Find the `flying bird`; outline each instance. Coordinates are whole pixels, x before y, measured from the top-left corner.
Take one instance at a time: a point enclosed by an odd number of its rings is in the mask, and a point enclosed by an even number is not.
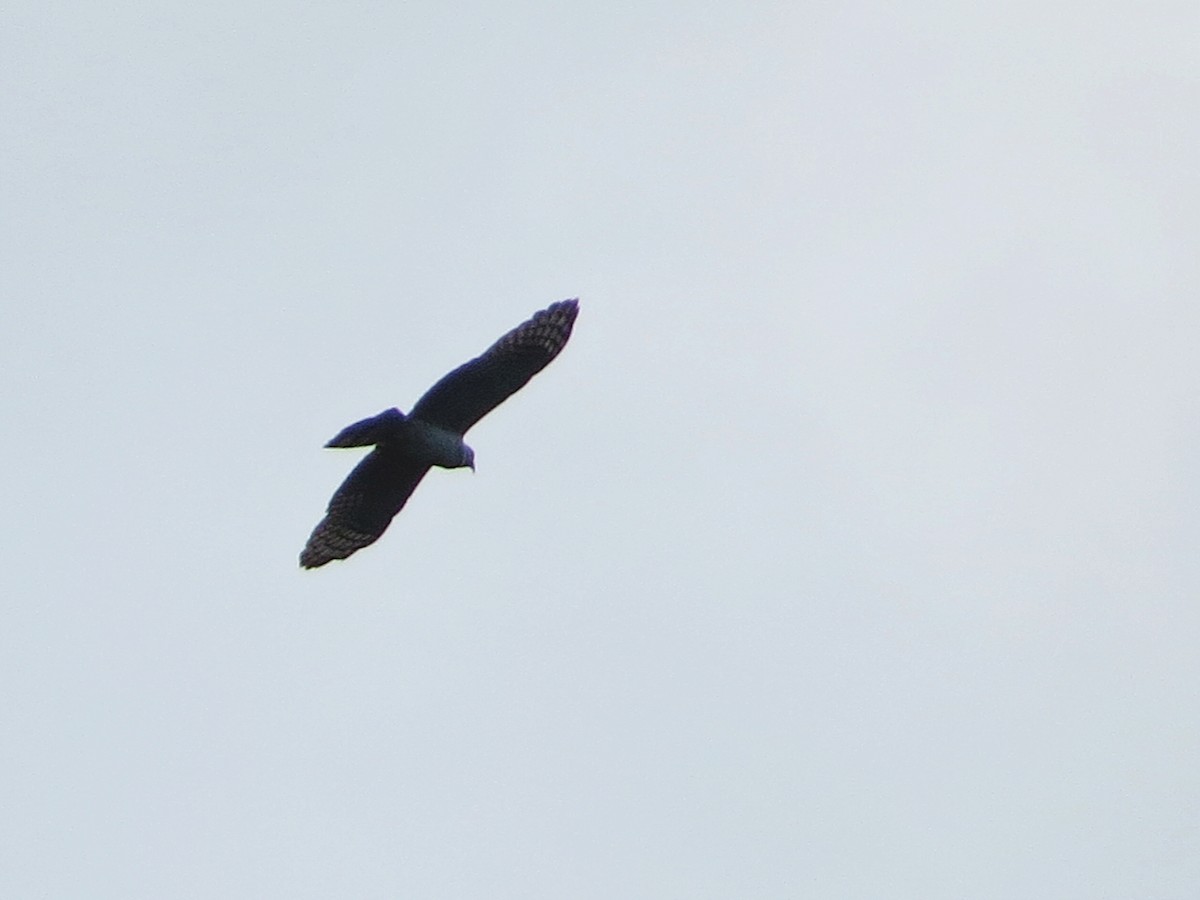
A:
[[[373,450],[359,462],[331,498],[325,516],[314,530],[299,557],[303,568],[316,568],[336,559],[343,559],[380,538],[432,465],[447,468],[474,467],[474,451],[464,443],[464,435],[477,422],[549,364],[566,345],[578,312],[577,299],[556,302],[499,338],[486,352],[453,370],[432,386],[406,415],[395,407],[346,427],[324,446],[331,448],[374,446]]]

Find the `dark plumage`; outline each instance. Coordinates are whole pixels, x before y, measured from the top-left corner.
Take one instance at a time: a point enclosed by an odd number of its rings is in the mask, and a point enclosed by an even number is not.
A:
[[[316,568],[334,559],[342,559],[379,539],[431,466],[474,468],[474,452],[461,439],[479,420],[525,384],[559,354],[569,338],[579,308],[577,299],[554,303],[500,338],[487,351],[444,376],[422,396],[407,416],[395,408],[347,426],[326,447],[374,446],[373,451],[360,461],[331,498],[326,515],[316,527],[299,557],[304,568]]]

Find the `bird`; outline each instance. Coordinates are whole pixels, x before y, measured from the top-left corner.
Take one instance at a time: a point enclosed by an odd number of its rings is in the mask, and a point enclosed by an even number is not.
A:
[[[553,303],[499,338],[484,352],[445,375],[423,394],[407,415],[394,407],[345,427],[324,446],[331,448],[373,446],[333,494],[326,511],[299,556],[300,565],[306,569],[318,568],[335,559],[344,559],[379,539],[431,467],[474,469],[474,450],[463,441],[467,431],[550,363],[566,345],[578,313],[578,298]]]

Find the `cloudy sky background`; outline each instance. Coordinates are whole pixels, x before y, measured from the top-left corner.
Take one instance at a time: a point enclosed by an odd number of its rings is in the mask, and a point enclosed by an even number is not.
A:
[[[1197,343],[1200,339],[1200,12],[1192,2],[1009,3],[261,4],[18,3],[0,17],[0,372],[3,624],[0,639],[0,893],[10,897],[833,898],[1194,898],[1200,888],[1200,501]],[[433,472],[382,541],[345,563],[301,573],[295,556],[358,452],[320,449],[343,425],[394,404],[406,409],[429,384],[540,307],[579,295],[577,332],[559,360],[470,434],[479,472]]]

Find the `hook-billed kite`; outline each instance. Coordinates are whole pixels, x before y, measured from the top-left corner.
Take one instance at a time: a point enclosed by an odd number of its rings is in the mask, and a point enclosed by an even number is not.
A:
[[[343,559],[380,538],[431,466],[474,468],[474,452],[462,439],[471,427],[548,365],[566,345],[578,312],[578,300],[555,302],[503,336],[481,355],[447,374],[425,393],[407,415],[395,408],[348,426],[324,446],[332,448],[374,446],[370,454],[363,458],[333,495],[325,516],[314,530],[300,556],[300,565],[312,569],[335,559]]]

